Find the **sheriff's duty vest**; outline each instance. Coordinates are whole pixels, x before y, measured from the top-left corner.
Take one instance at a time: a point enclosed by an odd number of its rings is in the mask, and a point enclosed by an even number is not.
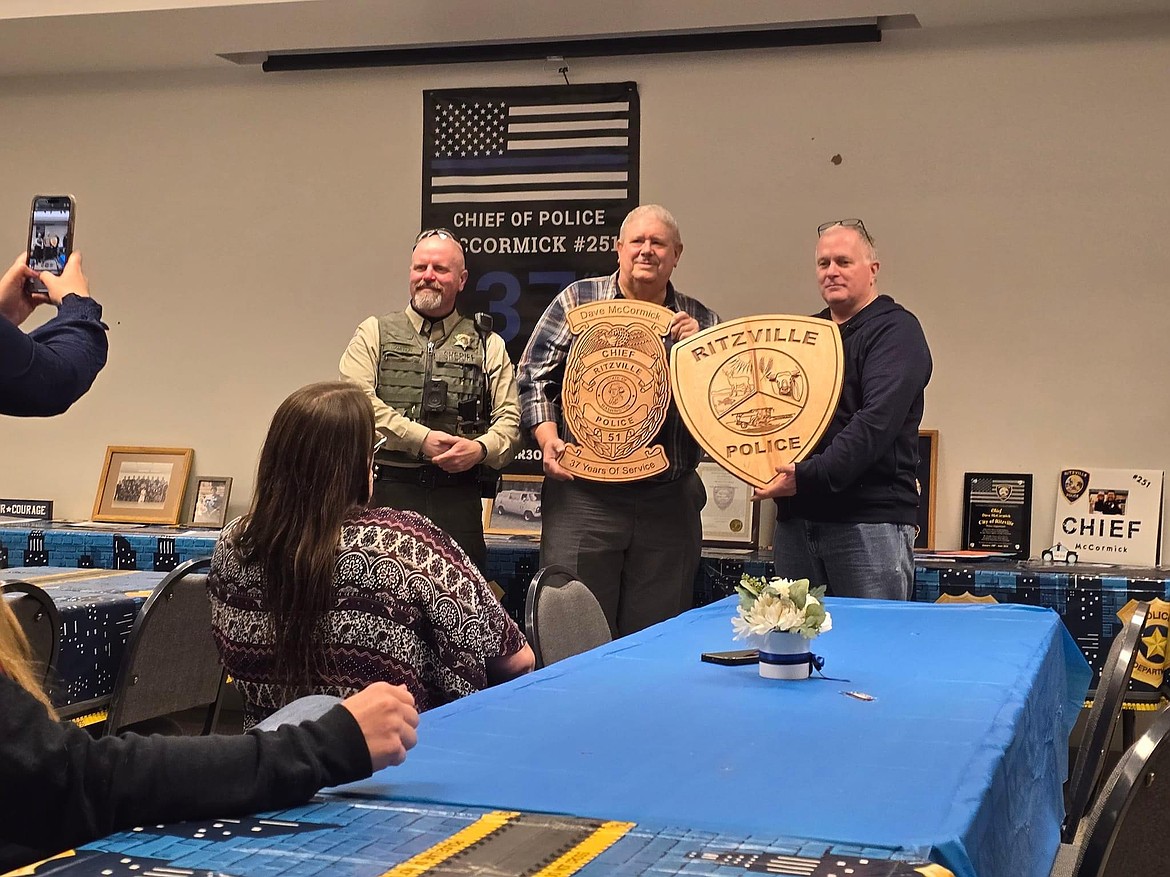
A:
[[[465,421],[459,417],[458,404],[470,400],[480,401],[483,390],[482,366],[485,349],[472,320],[462,317],[441,344],[436,344],[431,352],[404,312],[379,317],[380,344],[376,393],[379,398],[411,419],[428,427],[459,436]],[[422,412],[423,386],[428,355],[431,359],[431,378],[447,383],[447,404],[443,412]],[[413,463],[417,460],[399,452],[383,452],[379,456]]]

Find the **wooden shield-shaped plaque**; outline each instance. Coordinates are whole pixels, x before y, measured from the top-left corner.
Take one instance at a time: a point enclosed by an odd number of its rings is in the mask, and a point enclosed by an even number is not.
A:
[[[827,428],[838,403],[842,387],[844,363],[841,336],[836,324],[819,318],[784,315],[762,315],[722,323],[676,344],[671,351],[671,375],[677,408],[693,436],[719,464],[751,484],[763,487],[776,476],[776,467],[798,461],[811,452]]]
[[[568,444],[559,464],[574,475],[590,480],[615,482],[635,481],[663,471],[670,465],[661,446],[648,446],[663,425],[671,397],[666,351],[662,338],[668,332],[673,312],[661,306],[618,298],[579,306],[566,313],[568,325],[575,336],[567,357],[561,401],[566,425],[577,444]]]

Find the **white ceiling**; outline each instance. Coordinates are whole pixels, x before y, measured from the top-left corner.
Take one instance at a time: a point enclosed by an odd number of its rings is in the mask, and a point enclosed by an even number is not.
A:
[[[954,28],[1093,17],[1116,19],[1137,15],[1170,12],[1170,0],[722,0],[372,0],[4,0],[0,5],[0,76],[90,72],[214,68],[232,64],[220,55],[239,55],[257,59],[270,52],[433,45],[770,26],[843,20],[897,17],[903,27]]]

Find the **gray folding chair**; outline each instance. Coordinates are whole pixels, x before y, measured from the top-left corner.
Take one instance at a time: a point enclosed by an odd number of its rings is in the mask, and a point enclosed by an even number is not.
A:
[[[1138,652],[1138,643],[1146,621],[1149,603],[1138,603],[1132,616],[1115,637],[1104,662],[1066,792],[1066,813],[1061,835],[1062,843],[1069,844],[1075,838],[1079,824],[1089,810],[1094,792],[1100,781],[1114,728],[1120,714]]]
[[[48,687],[54,675],[61,633],[61,622],[59,613],[52,599],[43,589],[32,583],[20,581],[0,582],[0,594],[16,596],[12,597],[0,597],[7,600],[30,645],[34,673],[43,686]]]
[[[211,733],[217,720],[224,672],[212,631],[210,603],[206,588],[206,574],[211,559],[205,558],[181,564],[161,581],[139,613],[133,626],[115,685],[103,734],[112,735],[129,726],[200,707],[206,710],[202,734]],[[149,730],[175,730],[176,725]]]
[[[530,584],[526,598],[525,617],[526,634],[535,655],[537,669],[612,641],[612,635],[603,610],[595,597],[570,569],[553,565],[539,570]]]
[[[1166,815],[1170,810],[1170,710],[1163,709],[1155,718],[1150,728],[1124,754],[1106,781],[1087,818],[1071,874],[1075,877],[1142,877],[1166,874]]]

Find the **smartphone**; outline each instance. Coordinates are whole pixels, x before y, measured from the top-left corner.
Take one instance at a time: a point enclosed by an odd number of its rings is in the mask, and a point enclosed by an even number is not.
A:
[[[722,665],[732,666],[759,663],[759,654],[757,649],[743,649],[745,650],[718,652],[706,652],[701,654],[701,661]]]
[[[72,195],[35,195],[31,206],[27,250],[27,263],[33,271],[48,271],[60,275],[73,249],[74,242],[76,203]],[[46,293],[45,287],[39,280],[31,279],[26,283],[29,292]]]

